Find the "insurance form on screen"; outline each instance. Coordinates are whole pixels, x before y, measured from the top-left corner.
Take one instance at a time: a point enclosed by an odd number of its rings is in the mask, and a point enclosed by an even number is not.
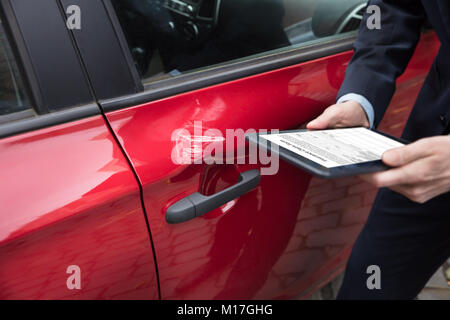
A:
[[[404,144],[365,128],[345,128],[339,129],[313,131],[303,131],[275,134],[261,135],[261,137],[297,154],[303,157],[313,161],[327,168],[330,168],[372,161],[380,160],[384,152],[390,149],[402,146]]]

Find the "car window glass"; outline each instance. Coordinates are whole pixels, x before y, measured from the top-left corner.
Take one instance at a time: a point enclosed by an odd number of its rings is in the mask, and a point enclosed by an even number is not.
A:
[[[143,79],[149,81],[172,77],[194,70],[259,54],[276,49],[298,47],[332,37],[336,35],[356,30],[360,23],[367,0],[112,0],[114,7],[127,40],[138,71]]]
[[[24,84],[19,72],[17,63],[12,52],[10,45],[6,36],[3,24],[0,22],[0,123],[7,123],[17,119],[32,116],[34,115],[27,95],[25,91]]]

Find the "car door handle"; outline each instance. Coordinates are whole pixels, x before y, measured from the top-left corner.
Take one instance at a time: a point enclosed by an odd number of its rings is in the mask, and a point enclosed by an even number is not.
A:
[[[203,195],[198,192],[192,194],[180,200],[169,207],[166,212],[166,221],[170,224],[175,224],[185,222],[205,214],[254,189],[260,183],[260,174],[259,170],[255,169],[241,173],[238,182],[234,185],[215,194],[208,196]]]

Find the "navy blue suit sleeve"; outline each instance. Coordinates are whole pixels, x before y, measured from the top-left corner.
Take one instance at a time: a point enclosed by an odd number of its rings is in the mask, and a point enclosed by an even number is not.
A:
[[[412,56],[421,34],[421,28],[425,19],[425,12],[420,0],[371,0],[368,5],[378,5],[381,10],[381,29],[370,30],[367,26],[366,21],[370,15],[365,14],[359,30],[359,34],[354,46],[354,55],[346,71],[345,79],[338,94],[338,98],[349,93],[355,93],[364,96],[373,106],[375,113],[374,125],[378,126],[395,91],[397,77],[403,73]]]

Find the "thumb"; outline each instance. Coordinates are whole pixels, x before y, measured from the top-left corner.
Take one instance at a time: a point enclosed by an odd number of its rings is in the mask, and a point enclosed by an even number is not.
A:
[[[307,124],[307,129],[326,129],[326,128],[334,126],[338,121],[337,116],[338,113],[335,107],[335,105],[333,105],[325,110],[321,115]]]
[[[382,161],[387,165],[393,167],[397,167],[402,166],[417,160],[428,156],[432,154],[432,153],[426,141],[420,140],[416,142],[405,146],[404,146],[388,150],[382,156]]]

